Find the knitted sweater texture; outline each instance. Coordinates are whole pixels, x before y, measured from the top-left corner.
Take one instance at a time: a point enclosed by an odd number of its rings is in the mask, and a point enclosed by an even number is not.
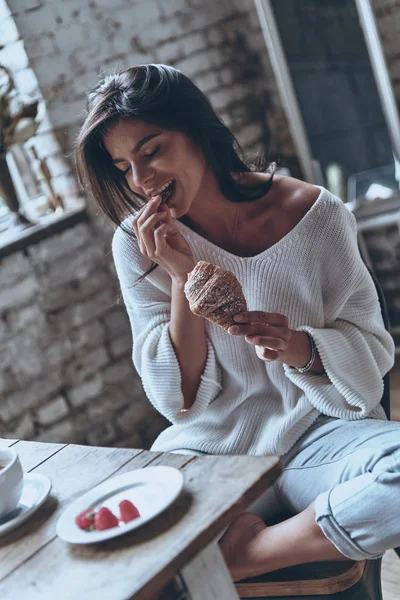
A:
[[[208,355],[194,403],[187,412],[180,413],[183,403],[180,368],[169,334],[171,299],[171,279],[161,266],[134,287],[135,280],[151,266],[151,261],[141,255],[135,238],[118,228],[115,233],[112,246],[115,264],[133,335],[133,363],[141,378],[146,395],[155,408],[171,422],[153,444],[152,450],[161,451],[189,449],[212,454],[247,454],[252,455],[285,454],[321,413],[336,418],[354,420],[370,417],[384,419],[385,415],[380,403],[383,392],[382,376],[392,367],[394,360],[394,342],[384,326],[375,286],[359,254],[355,218],[340,200],[323,187],[314,205],[296,226],[276,244],[253,257],[238,257],[206,240],[178,220],[177,224],[192,249],[195,260],[208,261],[234,273],[242,285],[249,309],[287,315],[291,329],[305,328],[314,339],[326,374],[301,373],[280,361],[268,363],[258,358],[253,345],[247,343],[243,337],[235,337],[210,322],[205,321]],[[131,227],[131,219],[127,219],[124,226]]]

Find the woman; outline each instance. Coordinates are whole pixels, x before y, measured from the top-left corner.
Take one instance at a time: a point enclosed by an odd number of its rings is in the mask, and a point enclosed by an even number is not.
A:
[[[380,402],[383,390],[382,376],[394,365],[394,342],[384,327],[375,287],[358,253],[355,220],[340,200],[326,190],[292,178],[275,175],[272,166],[265,174],[249,168],[239,155],[233,135],[216,116],[205,96],[181,72],[164,65],[143,65],[106,78],[88,95],[88,112],[77,142],[77,167],[80,181],[86,184],[101,208],[118,226],[113,239],[114,259],[133,333],[133,361],[150,402],[173,424],[154,441],[153,450],[187,453],[281,455],[285,469],[272,491],[249,513],[242,514],[230,525],[220,544],[234,580],[304,562],[381,556],[386,549],[400,545],[400,524],[397,495],[400,490],[400,424],[386,421]],[[183,290],[187,275],[201,259],[231,270],[241,283],[250,308],[228,332],[192,314]],[[283,504],[297,516],[267,528],[260,514],[266,517]],[[379,509],[382,516],[378,525],[376,514]]]

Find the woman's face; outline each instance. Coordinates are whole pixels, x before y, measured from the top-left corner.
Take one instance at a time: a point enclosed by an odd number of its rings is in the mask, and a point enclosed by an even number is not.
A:
[[[134,192],[149,199],[154,196],[161,194],[171,210],[171,215],[177,219],[187,213],[199,191],[206,168],[205,158],[201,151],[186,134],[161,128],[136,119],[132,119],[119,122],[109,129],[104,137],[103,142],[116,168],[123,172],[130,189]]]

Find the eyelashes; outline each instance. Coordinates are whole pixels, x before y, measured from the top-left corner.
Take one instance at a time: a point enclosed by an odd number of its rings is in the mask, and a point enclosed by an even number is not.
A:
[[[146,160],[150,160],[159,152],[160,148],[160,146],[158,146],[154,151],[148,154],[144,154],[143,156]],[[130,168],[130,165],[128,168],[122,171],[121,171],[123,175],[125,175],[129,172]]]

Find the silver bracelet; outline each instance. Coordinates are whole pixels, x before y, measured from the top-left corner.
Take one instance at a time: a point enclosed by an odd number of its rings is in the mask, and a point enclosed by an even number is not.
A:
[[[313,338],[309,332],[303,329],[299,329],[299,331],[303,331],[308,337],[310,342],[311,350],[311,355],[309,360],[305,366],[303,367],[295,367],[299,373],[304,373],[310,370],[315,360],[317,352],[317,348],[315,342]]]

